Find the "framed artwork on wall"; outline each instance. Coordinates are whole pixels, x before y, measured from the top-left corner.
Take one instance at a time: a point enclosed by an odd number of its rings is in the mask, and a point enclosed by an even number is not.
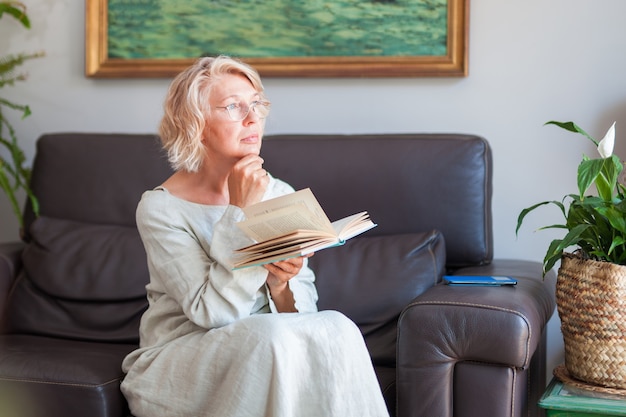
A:
[[[86,52],[85,72],[88,77],[111,78],[156,77],[169,78],[180,72],[199,57],[223,54],[239,58],[253,66],[265,77],[462,77],[468,75],[468,40],[469,0],[301,0],[241,0],[237,1],[177,0],[86,0]]]

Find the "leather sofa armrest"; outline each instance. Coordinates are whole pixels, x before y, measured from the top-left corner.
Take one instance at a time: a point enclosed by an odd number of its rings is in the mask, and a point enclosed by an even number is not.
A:
[[[25,246],[24,242],[11,242],[7,243],[0,243],[0,318],[5,309],[6,300],[17,274],[21,268],[21,254]]]
[[[429,289],[407,306],[400,316],[398,326],[398,346],[397,369],[398,409],[410,410],[415,415],[437,415],[441,417],[451,415],[454,368],[457,363],[468,361],[524,369],[529,367],[532,357],[542,340],[544,329],[554,310],[555,305],[552,288],[553,272],[542,280],[541,265],[536,262],[507,260],[496,261],[491,265],[457,270],[454,275],[509,275],[518,279],[518,285],[511,287],[456,287],[440,284]]]

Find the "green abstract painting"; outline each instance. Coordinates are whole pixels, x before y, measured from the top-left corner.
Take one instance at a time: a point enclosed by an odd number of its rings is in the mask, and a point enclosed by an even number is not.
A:
[[[289,1],[285,0],[183,0],[109,0],[108,15],[109,56],[117,58],[183,58],[221,54],[245,57],[387,56],[447,55],[447,0],[344,1],[312,0]]]
[[[341,76],[341,69],[357,65],[360,71],[366,69],[363,65],[371,64],[370,69],[383,73],[372,76],[383,76],[393,68],[393,64],[410,65],[441,63],[466,57],[467,0],[293,0],[87,0],[88,48],[98,47],[98,63],[128,61],[142,63],[157,61],[157,66],[167,62],[193,59],[201,56],[230,55],[259,65],[268,64],[266,72],[280,65],[292,65],[291,71],[306,69],[307,65],[314,69],[330,68],[335,75]],[[89,30],[94,36],[97,25],[98,39],[89,41]],[[95,53],[91,51],[91,58],[95,60]]]

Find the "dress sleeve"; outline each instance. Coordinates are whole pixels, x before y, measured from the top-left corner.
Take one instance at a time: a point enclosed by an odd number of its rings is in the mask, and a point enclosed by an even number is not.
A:
[[[230,256],[233,250],[243,238],[234,224],[244,217],[239,208],[229,205],[218,220],[202,219],[203,211],[187,213],[163,191],[154,191],[142,199],[137,210],[137,223],[147,255],[150,274],[149,295],[151,303],[175,303],[181,308],[188,319],[199,326],[208,329],[221,327],[241,318],[246,317],[260,310],[267,301],[259,300],[259,293],[264,286],[267,275],[265,268],[250,268],[234,271],[230,267]],[[170,305],[166,310],[172,310]]]

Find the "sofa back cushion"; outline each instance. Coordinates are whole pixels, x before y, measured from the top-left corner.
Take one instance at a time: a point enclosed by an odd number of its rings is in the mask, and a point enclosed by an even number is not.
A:
[[[32,187],[40,202],[42,216],[86,223],[107,224],[135,227],[135,210],[143,192],[161,183],[172,174],[165,155],[161,149],[160,140],[156,135],[142,134],[70,133],[44,134],[37,142],[37,151],[33,166]],[[27,239],[30,224],[34,219],[29,205],[25,211]]]
[[[134,343],[138,342],[138,328],[140,318],[147,305],[145,287],[149,279],[144,248],[136,228],[128,226],[91,224],[41,216],[32,223],[29,232],[31,239],[22,256],[23,268],[9,297],[8,331],[14,333],[37,334],[84,340]]]
[[[288,182],[297,189],[310,187],[331,219],[335,220],[366,209],[378,227],[368,232],[368,236],[404,233],[417,233],[433,229],[440,230],[446,240],[447,264],[450,269],[491,263],[493,255],[491,206],[492,186],[492,157],[487,141],[478,136],[457,134],[381,134],[377,135],[276,135],[265,138],[262,153],[264,166],[275,176]]]

